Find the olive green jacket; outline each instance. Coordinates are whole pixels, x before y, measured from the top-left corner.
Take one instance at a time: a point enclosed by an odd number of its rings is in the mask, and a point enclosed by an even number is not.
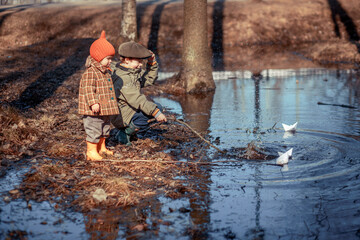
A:
[[[120,128],[128,126],[133,116],[137,110],[141,110],[144,114],[149,115],[154,115],[157,111],[157,105],[153,102],[147,99],[145,95],[141,93],[141,88],[147,86],[153,85],[157,79],[158,73],[158,65],[156,61],[151,65],[146,63],[146,69],[135,69],[127,68],[121,65],[120,66],[120,62],[111,62],[112,75],[112,79],[114,84],[114,88],[120,113],[119,115],[111,117],[111,122],[116,128]]]

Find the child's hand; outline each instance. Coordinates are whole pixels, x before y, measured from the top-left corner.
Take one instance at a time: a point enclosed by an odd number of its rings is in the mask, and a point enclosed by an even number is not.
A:
[[[166,116],[162,113],[155,119],[159,122],[167,122],[167,120]]]
[[[151,62],[155,61],[155,54],[150,50],[148,51],[152,54],[148,59],[148,61]]]
[[[92,112],[95,113],[99,113],[100,109],[100,106],[97,102],[95,105],[94,103],[91,107]]]

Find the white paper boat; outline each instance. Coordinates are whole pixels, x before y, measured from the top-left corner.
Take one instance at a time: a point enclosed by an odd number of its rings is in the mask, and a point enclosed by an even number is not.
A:
[[[292,125],[287,125],[283,123],[282,124],[283,127],[285,131],[295,132],[298,122],[297,122]]]
[[[290,157],[288,158],[292,158],[292,156],[293,148],[290,149],[286,152],[284,152],[286,153],[278,152],[279,157],[280,156],[284,154],[286,154]]]
[[[279,165],[283,165],[288,163],[289,159],[289,158],[288,154],[285,153],[283,154],[276,159],[276,164]]]
[[[288,163],[290,158],[292,158],[292,156],[293,148],[290,149],[284,153],[278,152],[279,156],[276,160],[276,164],[279,165],[284,165]]]

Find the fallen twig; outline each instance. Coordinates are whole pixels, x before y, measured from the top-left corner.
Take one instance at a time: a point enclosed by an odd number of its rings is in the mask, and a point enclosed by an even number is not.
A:
[[[350,105],[338,104],[331,104],[327,103],[319,102],[316,104],[320,105],[324,105],[337,106],[345,108],[348,108],[355,109],[356,107]]]
[[[118,160],[112,159],[100,159],[102,160],[98,160],[88,161],[91,162],[108,162],[127,163],[135,162],[160,163],[164,163],[183,164],[204,165],[216,165],[219,163],[241,163],[241,161],[237,160],[227,160],[207,162],[202,162],[196,161],[198,162],[192,162],[174,161],[163,161],[155,160],[137,159]]]
[[[168,120],[177,122],[187,127],[188,128],[194,133],[201,139],[209,145],[217,150],[222,153],[225,154],[225,151],[222,150],[218,148],[212,144],[207,140],[200,135],[199,133],[186,123],[180,120],[179,120],[172,116],[170,116],[166,118],[168,119]],[[149,123],[156,121],[155,119],[152,119],[148,120],[148,124]],[[154,123],[153,126],[155,125]]]
[[[274,166],[278,166],[282,167],[286,164],[278,164],[266,163],[266,165]]]
[[[204,138],[196,131],[190,126],[186,123],[182,121],[175,118],[175,117],[173,118],[169,118],[169,120],[177,122],[187,127],[188,128],[193,132],[201,139],[209,145],[217,150],[222,153],[224,154],[226,153],[222,150],[218,148],[212,144],[207,140]]]

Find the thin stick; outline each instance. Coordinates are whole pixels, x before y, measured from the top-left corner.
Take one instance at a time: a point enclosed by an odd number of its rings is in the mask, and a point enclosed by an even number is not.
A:
[[[179,123],[187,127],[188,128],[194,133],[201,139],[209,145],[217,150],[222,153],[224,154],[226,153],[212,144],[207,140],[204,138],[196,131],[190,126],[186,123],[182,121],[175,118],[171,118],[168,120],[171,120]]]
[[[202,137],[199,133],[186,123],[182,121],[177,119],[174,117],[171,116],[167,118],[169,119],[169,120],[177,122],[187,127],[188,128],[194,133],[201,139],[209,145],[217,150],[222,153],[225,154],[225,152],[221,150]],[[155,119],[151,119],[147,121],[149,122],[147,123],[151,123],[151,122],[155,121]]]
[[[266,165],[277,166],[283,167],[285,164],[278,164],[266,163]]]
[[[218,163],[241,163],[240,161],[236,160],[227,160],[221,161],[203,162],[190,162],[172,161],[166,161],[148,160],[135,159],[123,160],[104,159],[100,160],[93,160],[88,162],[113,162],[124,163],[129,162],[129,163],[134,162],[138,162],[157,163],[169,163],[180,164],[178,163],[185,164],[204,165],[215,165]]]
[[[331,104],[327,103],[319,102],[316,104],[320,105],[324,105],[337,106],[345,108],[348,108],[355,109],[356,107],[350,105],[338,104]]]

